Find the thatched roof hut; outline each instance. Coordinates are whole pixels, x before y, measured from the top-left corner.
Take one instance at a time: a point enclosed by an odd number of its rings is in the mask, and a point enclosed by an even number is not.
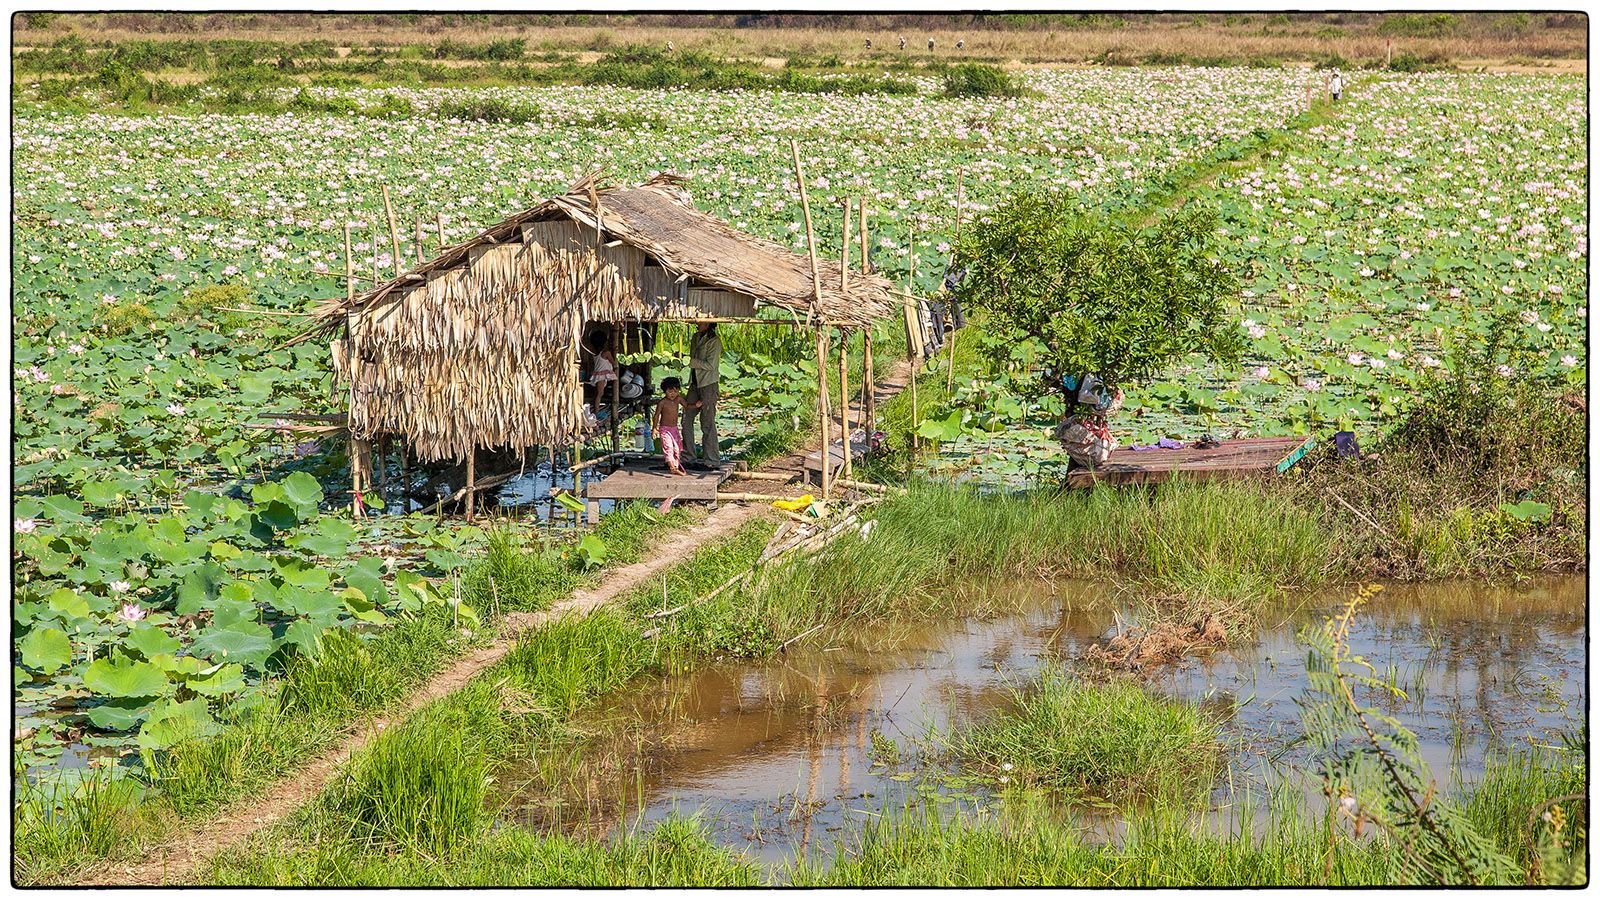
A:
[[[567,194],[545,200],[374,289],[321,306],[307,335],[344,333],[331,344],[336,376],[350,386],[348,426],[353,439],[403,434],[413,455],[423,460],[464,459],[477,447],[569,446],[583,433],[578,344],[589,323],[755,320],[766,306],[814,326],[863,327],[900,309],[887,279],[855,273],[843,278],[839,261],[821,260],[819,285],[814,285],[810,259],[773,242],[747,235],[693,207],[679,180],[667,175],[630,189],[599,186],[592,175],[574,184]]]

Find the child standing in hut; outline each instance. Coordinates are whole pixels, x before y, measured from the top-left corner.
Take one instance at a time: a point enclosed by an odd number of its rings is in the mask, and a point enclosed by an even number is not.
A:
[[[679,425],[680,415],[701,405],[685,403],[681,395],[681,380],[675,377],[664,378],[661,385],[664,396],[656,405],[652,425],[652,435],[660,441],[664,459],[670,472],[676,475],[687,475],[681,460],[683,448],[683,439]]]

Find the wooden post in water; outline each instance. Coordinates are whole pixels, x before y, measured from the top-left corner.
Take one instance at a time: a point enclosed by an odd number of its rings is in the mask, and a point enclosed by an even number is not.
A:
[[[386,217],[391,239],[394,272],[397,277],[402,271],[401,263],[400,242],[396,220],[387,186],[381,187]]]
[[[912,447],[915,454],[920,448],[920,440],[916,430],[920,422],[917,391],[917,375],[921,354],[920,310],[916,306],[917,302],[914,296],[916,259],[915,252],[914,227],[909,230],[908,245],[908,282],[907,293],[910,297],[907,308],[908,346],[908,355],[912,364],[909,381],[912,409]]]
[[[963,189],[964,167],[958,167],[956,217],[952,247],[947,266],[947,271],[953,265],[955,257],[955,246],[960,240],[962,210],[964,196]],[[951,314],[951,337],[948,349],[947,394],[953,389],[953,378],[957,332],[953,314]],[[945,307],[947,311],[951,309],[950,297],[945,298]]]
[[[844,479],[852,478],[852,457],[850,437],[851,432],[849,412],[848,373],[848,354],[849,334],[848,330],[840,328],[839,362],[840,394],[841,400],[840,411],[843,458],[841,474]]]
[[[821,486],[824,500],[829,499],[831,494],[831,450],[829,404],[827,371],[829,364],[828,344],[829,340],[827,326],[819,321],[816,330],[816,344],[818,375],[818,412],[821,447],[819,459]]]
[[[870,445],[870,434],[876,425],[875,409],[874,374],[872,348],[872,327],[863,328],[864,351],[863,370],[864,368],[862,405],[864,427],[868,434]],[[871,272],[865,196],[858,200],[860,253],[861,273],[866,276]]]
[[[353,518],[361,518],[364,512],[360,492],[360,467],[358,461],[360,456],[356,441],[352,438],[349,442],[349,454],[351,470],[351,509]],[[353,300],[355,293],[355,267],[352,249],[351,226],[347,221],[344,226],[344,252],[346,295],[347,303]],[[351,361],[354,356],[354,341],[350,326],[350,316],[347,306],[345,338],[346,358],[346,374],[351,378],[351,391],[350,404],[354,403],[354,373]],[[347,409],[347,427],[349,423],[349,413]]]
[[[475,505],[475,465],[476,449],[474,445],[469,451],[466,466],[465,500],[466,504],[465,509],[466,520],[470,522],[474,519]]]

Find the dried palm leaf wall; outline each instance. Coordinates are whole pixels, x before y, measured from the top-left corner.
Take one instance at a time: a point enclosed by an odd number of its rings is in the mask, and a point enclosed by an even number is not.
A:
[[[412,451],[423,460],[463,459],[473,447],[568,445],[578,438],[582,421],[576,350],[585,323],[642,320],[748,317],[755,314],[755,301],[731,292],[693,289],[631,246],[599,247],[597,260],[594,232],[568,220],[524,225],[522,241],[474,248],[467,266],[430,272],[426,282],[349,316],[350,344],[338,340],[332,355],[337,375],[352,386],[349,422],[353,434],[364,439],[388,432],[407,435]]]

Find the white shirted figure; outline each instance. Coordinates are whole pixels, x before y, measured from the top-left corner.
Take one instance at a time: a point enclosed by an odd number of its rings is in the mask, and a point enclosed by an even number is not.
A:
[[[1332,97],[1335,101],[1339,100],[1343,90],[1344,84],[1341,73],[1335,69],[1330,81],[1330,89]]]

